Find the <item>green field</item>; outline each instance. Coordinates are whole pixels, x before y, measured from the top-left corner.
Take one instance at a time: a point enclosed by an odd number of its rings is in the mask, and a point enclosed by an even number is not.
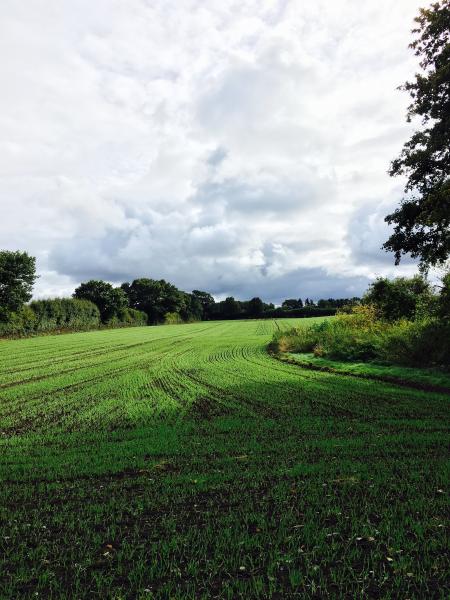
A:
[[[349,376],[308,370],[270,358],[265,349],[275,329],[293,326],[291,321],[204,322],[188,325],[122,329],[0,342],[0,431],[1,517],[0,598],[196,599],[201,598],[448,598],[445,520],[447,501],[448,396]]]

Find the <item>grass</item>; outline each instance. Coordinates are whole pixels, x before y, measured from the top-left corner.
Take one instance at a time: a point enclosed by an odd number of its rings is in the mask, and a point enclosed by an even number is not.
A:
[[[0,598],[204,599],[215,598],[446,598],[446,547],[448,395],[306,369],[272,359],[265,349],[275,329],[292,327],[292,321],[267,321],[216,322],[103,331],[2,342],[0,346],[0,520]]]
[[[439,391],[450,391],[450,373],[441,370],[425,368],[421,369],[383,364],[379,364],[372,362],[357,362],[339,361],[321,357],[317,357],[311,353],[287,353],[281,358],[293,359],[301,366],[326,370],[337,373],[390,381],[396,383],[408,385],[411,387],[421,387],[424,389],[431,389],[435,388]]]

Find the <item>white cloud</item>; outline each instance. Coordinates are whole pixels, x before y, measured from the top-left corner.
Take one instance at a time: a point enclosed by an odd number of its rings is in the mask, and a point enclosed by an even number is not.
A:
[[[376,273],[410,272],[411,263],[394,270],[393,259],[378,249],[388,234],[383,218],[401,198],[401,182],[390,179],[385,171],[412,130],[403,120],[409,99],[395,88],[414,73],[417,63],[407,47],[420,0],[316,1],[273,0],[148,2],[143,0],[87,2],[33,0],[26,5],[10,0],[3,2],[0,36],[2,94],[0,98],[0,200],[2,212],[0,246],[25,249],[37,256],[41,276],[35,292],[39,295],[67,294],[80,280],[100,276],[116,282],[142,275],[167,278],[185,289],[206,288],[216,294],[256,295],[277,301],[285,295],[337,295],[359,293]]]

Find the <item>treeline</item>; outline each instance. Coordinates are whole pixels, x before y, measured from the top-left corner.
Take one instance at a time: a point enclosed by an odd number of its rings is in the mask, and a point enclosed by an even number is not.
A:
[[[148,278],[139,278],[130,283],[126,282],[117,287],[102,281],[93,280],[83,283],[75,290],[74,297],[90,301],[98,306],[103,321],[108,322],[126,307],[145,313],[149,324],[172,323],[179,323],[206,320],[218,320],[285,317],[303,317],[335,314],[338,308],[359,302],[359,298],[320,300],[316,303],[307,297],[305,301],[289,299],[284,301],[281,307],[276,308],[273,303],[266,303],[257,296],[245,302],[230,296],[218,303],[208,291],[194,290],[190,293],[180,290],[174,285],[163,280],[155,280]]]
[[[231,297],[218,302],[207,291],[195,290],[189,293],[162,279],[141,278],[115,286],[101,280],[91,280],[80,284],[75,290],[71,298],[37,300],[29,303],[36,278],[35,259],[24,252],[0,251],[0,335],[28,335],[47,332],[87,330],[105,327],[140,326],[148,324],[171,324],[207,320],[323,316],[335,314],[338,308],[357,303],[360,299],[321,299],[316,303],[311,299],[287,299],[277,308],[271,303],[265,303],[258,296],[244,302]]]

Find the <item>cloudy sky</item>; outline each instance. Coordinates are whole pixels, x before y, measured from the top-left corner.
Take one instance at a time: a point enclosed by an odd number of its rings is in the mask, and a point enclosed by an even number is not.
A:
[[[0,248],[27,250],[36,257],[40,278],[35,290],[38,297],[69,294],[80,281],[98,277],[116,283],[142,276],[167,279],[185,290],[207,289],[219,298],[230,294],[242,299],[257,295],[275,302],[287,297],[358,296],[376,274],[409,274],[415,267],[410,261],[394,268],[392,257],[379,249],[389,232],[382,219],[402,198],[403,181],[387,176],[388,165],[412,132],[404,117],[409,97],[395,88],[413,75],[418,66],[409,46],[414,15],[423,3],[415,0],[207,0],[2,0],[0,34],[2,92],[0,96]]]

